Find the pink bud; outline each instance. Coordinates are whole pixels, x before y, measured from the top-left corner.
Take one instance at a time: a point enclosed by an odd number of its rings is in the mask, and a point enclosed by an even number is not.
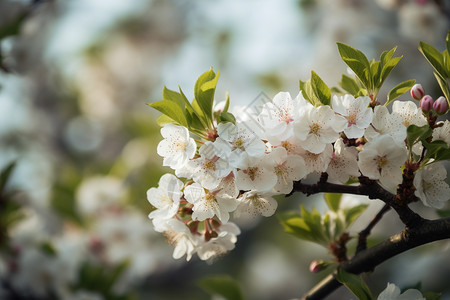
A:
[[[441,96],[433,103],[433,108],[435,112],[439,115],[445,114],[449,108],[447,100],[445,97]]]
[[[422,111],[426,112],[430,111],[433,107],[433,101],[434,101],[432,97],[428,95],[424,95],[426,96],[423,96],[419,103],[420,107],[421,107]]]
[[[329,264],[328,262],[321,260],[316,260],[312,261],[309,268],[310,272],[315,273],[319,272],[325,269]]]
[[[416,84],[411,88],[410,93],[412,97],[413,98],[417,100],[423,99],[422,98],[425,94],[425,92],[421,84]]]

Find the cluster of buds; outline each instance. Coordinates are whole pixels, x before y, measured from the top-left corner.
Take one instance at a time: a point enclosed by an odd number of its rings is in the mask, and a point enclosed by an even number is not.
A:
[[[421,84],[415,84],[410,91],[411,96],[415,99],[420,101],[419,103],[422,111],[426,112],[430,112],[434,111],[438,115],[443,115],[448,111],[449,107],[448,103],[446,98],[442,96],[435,100],[429,95],[425,95],[425,92]]]

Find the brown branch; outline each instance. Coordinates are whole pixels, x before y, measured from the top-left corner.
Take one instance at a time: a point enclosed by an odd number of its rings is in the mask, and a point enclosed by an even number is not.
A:
[[[386,212],[390,210],[391,207],[387,204],[386,203],[383,207],[375,216],[367,226],[366,228],[359,232],[359,235],[358,242],[356,250],[356,254],[367,248],[367,237],[370,235],[371,231],[375,226],[381,219]]]
[[[366,177],[362,176],[358,179],[360,180],[360,185],[344,185],[325,182],[319,182],[315,184],[305,184],[300,181],[294,182],[294,186],[291,194],[295,192],[302,192],[308,196],[314,194],[325,192],[326,193],[342,193],[367,196],[371,199],[378,199],[384,202],[395,210],[406,227],[413,227],[420,226],[425,220],[409,208],[406,203],[400,202],[395,195],[387,191],[383,188],[375,181],[369,179]]]
[[[406,251],[422,245],[436,241],[450,238],[450,218],[435,220],[424,220],[422,224],[413,228],[406,228],[401,232],[378,244],[368,249],[361,251],[350,260],[339,265],[346,271],[355,274],[371,271],[377,266],[390,258]],[[335,278],[335,273],[329,275],[302,297],[303,300],[321,299],[328,295],[341,285]]]

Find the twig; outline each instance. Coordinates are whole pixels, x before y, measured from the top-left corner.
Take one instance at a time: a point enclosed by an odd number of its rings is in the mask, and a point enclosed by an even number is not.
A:
[[[385,204],[382,209],[378,212],[367,226],[366,228],[359,232],[358,245],[357,243],[356,254],[367,248],[367,237],[370,235],[371,231],[375,226],[382,218],[385,213],[390,210],[391,207],[387,204]]]

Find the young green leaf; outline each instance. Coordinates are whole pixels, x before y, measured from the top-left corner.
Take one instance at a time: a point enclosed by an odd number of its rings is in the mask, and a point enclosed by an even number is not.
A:
[[[441,89],[444,94],[445,98],[446,98],[449,105],[450,108],[450,92],[447,80],[445,79],[440,75],[436,72],[434,72],[434,75]]]
[[[342,212],[344,212],[345,220],[345,224],[347,228],[365,211],[368,206],[367,204],[359,204],[361,205],[354,206],[348,209],[346,209]]]
[[[397,85],[393,88],[390,90],[386,103],[383,105],[387,106],[388,105],[397,98],[403,94],[409,91],[416,81],[413,79],[409,80],[408,80]]]
[[[3,168],[0,173],[0,193],[1,195],[4,191],[6,185],[11,176],[12,173],[16,165],[16,161],[14,161],[10,163]]]
[[[223,112],[228,112],[230,104],[230,97],[228,92],[226,92],[226,96],[225,105],[223,109]]]
[[[198,285],[204,290],[211,294],[213,296],[219,295],[228,300],[242,300],[244,299],[239,282],[233,278],[227,275],[217,275],[213,276],[209,276],[198,281]]]
[[[449,54],[450,52],[450,30],[449,30],[446,37],[446,49]]]
[[[382,64],[381,72],[379,82],[377,83],[377,87],[380,88],[391,72],[402,58],[404,56],[399,56],[401,57],[395,57],[389,60]],[[391,50],[391,51],[396,49],[395,48]]]
[[[407,137],[408,147],[411,149],[413,145],[417,143],[422,140],[425,140],[432,135],[432,130],[429,125],[425,125],[420,127],[415,125],[411,125],[407,127]]]
[[[340,193],[325,193],[324,196],[326,202],[329,208],[330,209],[335,212],[337,212],[339,209],[340,203],[342,196],[342,194]]]
[[[330,103],[331,93],[330,89],[317,74],[313,71],[311,71],[311,85],[314,92],[314,93],[319,100],[322,105],[329,105]]]
[[[343,89],[354,96],[356,96],[358,93],[361,87],[360,87],[355,79],[347,75],[343,74],[342,74],[340,83],[339,84]]]
[[[172,119],[179,124],[183,126],[188,127],[187,121],[183,111],[177,103],[171,101],[164,100],[151,103],[145,103],[150,106],[154,108],[167,116]]]
[[[370,67],[370,63],[364,53],[350,46],[341,43],[337,43],[338,48],[340,55],[343,60],[353,71],[365,86],[367,88],[371,88],[372,84],[372,77]]]
[[[213,109],[215,88],[219,77],[220,72],[217,73],[217,76],[212,69],[202,74],[198,79],[195,85],[194,90],[195,98],[196,102],[206,118],[209,122],[207,123],[212,123],[213,115]]]
[[[446,142],[439,140],[434,141],[430,142],[430,143],[423,139],[422,138],[422,143],[423,145],[427,150],[425,158],[427,159],[432,157],[435,161],[446,160],[450,159],[450,150]]]
[[[444,78],[448,78],[449,77],[446,71],[446,69],[444,65],[443,56],[441,52],[432,46],[428,44],[421,41],[419,44],[419,50],[425,57],[432,66],[436,71],[439,74]]]
[[[341,268],[339,268],[336,278],[339,282],[346,286],[358,299],[363,300],[375,300],[370,290],[367,285],[361,277],[357,275],[349,273],[345,271]]]
[[[233,114],[232,114],[228,112],[222,112],[220,115],[220,122],[224,123],[229,122],[236,124],[236,120]]]
[[[182,95],[177,92],[173,91],[165,87],[164,85],[163,90],[163,100],[168,101],[174,102],[176,104],[184,111],[185,109],[185,103]]]

